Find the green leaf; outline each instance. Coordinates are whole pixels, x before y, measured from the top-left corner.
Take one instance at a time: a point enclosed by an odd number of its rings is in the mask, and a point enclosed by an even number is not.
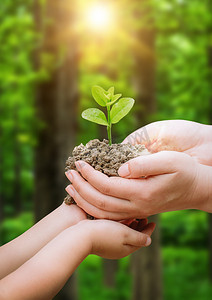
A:
[[[123,94],[117,94],[113,96],[113,101],[117,101],[122,95]]]
[[[81,116],[85,119],[90,121],[101,125],[105,125],[107,126],[108,124],[105,114],[100,110],[96,108],[90,108],[88,109],[87,109],[83,111]]]
[[[92,95],[96,102],[101,106],[106,106],[106,103],[110,100],[106,94],[106,91],[102,88],[99,86],[93,86],[92,89]]]
[[[112,97],[114,94],[115,87],[114,89],[114,87],[110,87],[108,90],[108,93],[111,94]]]
[[[110,106],[116,102],[122,95],[123,94],[118,94],[114,96],[113,95],[113,100],[112,101],[107,103],[107,104],[105,105]]]
[[[133,106],[135,101],[134,99],[130,98],[122,98],[115,104],[114,105],[111,110],[111,123],[114,124],[120,121],[123,117],[127,115]]]

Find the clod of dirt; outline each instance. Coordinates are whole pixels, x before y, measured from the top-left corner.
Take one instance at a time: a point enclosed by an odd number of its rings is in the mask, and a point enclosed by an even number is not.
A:
[[[125,144],[115,144],[109,145],[108,140],[99,141],[97,138],[88,142],[85,146],[81,143],[79,146],[75,147],[72,153],[72,156],[67,159],[66,164],[66,171],[73,169],[77,170],[75,166],[75,161],[82,160],[88,163],[95,169],[109,176],[118,176],[118,170],[121,165],[131,159],[143,155],[148,155],[149,153],[147,149],[146,149],[144,145],[136,145],[134,146],[129,143]],[[65,203],[68,205],[75,203],[74,199],[69,195],[65,199]]]

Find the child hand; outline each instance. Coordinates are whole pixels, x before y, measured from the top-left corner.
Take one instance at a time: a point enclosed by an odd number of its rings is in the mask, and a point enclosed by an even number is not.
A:
[[[142,246],[147,246],[151,241],[150,236],[154,229],[155,225],[153,223],[146,225],[147,220],[143,220],[139,222],[133,220],[130,224],[131,228],[123,224],[112,221],[100,220],[84,220],[64,230],[53,239],[25,263],[12,273],[0,280],[0,299],[10,300],[15,299],[27,300],[32,299],[42,300],[45,299],[52,299],[64,285],[67,280],[83,260],[90,254],[96,254],[106,258],[120,258],[128,255]],[[137,229],[138,231],[132,229]]]
[[[118,222],[107,220],[87,220],[80,222],[77,226],[81,226],[82,231],[87,232],[86,236],[90,245],[90,254],[95,254],[104,258],[111,259],[119,259],[125,257],[142,247],[149,246],[151,243],[151,239],[150,237],[154,230],[156,224],[152,223],[147,224],[147,219],[143,220],[137,221],[132,221],[128,228],[128,226]]]

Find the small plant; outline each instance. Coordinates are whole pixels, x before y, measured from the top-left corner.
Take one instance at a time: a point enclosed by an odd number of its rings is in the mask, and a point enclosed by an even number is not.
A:
[[[107,130],[109,143],[111,146],[112,142],[111,132],[112,124],[118,123],[121,119],[129,113],[134,104],[135,100],[131,98],[121,98],[122,94],[114,94],[114,87],[109,88],[106,92],[102,87],[98,86],[92,86],[92,95],[96,102],[101,106],[107,108],[107,119],[104,112],[97,108],[91,108],[87,109],[82,112],[82,117],[85,119],[98,124],[107,126]]]

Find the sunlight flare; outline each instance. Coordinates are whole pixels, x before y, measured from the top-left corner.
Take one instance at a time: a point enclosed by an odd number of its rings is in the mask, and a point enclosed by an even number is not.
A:
[[[87,18],[89,25],[96,30],[101,30],[107,28],[111,25],[111,16],[112,16],[111,12],[108,7],[101,5],[92,7],[88,12],[87,17]]]

